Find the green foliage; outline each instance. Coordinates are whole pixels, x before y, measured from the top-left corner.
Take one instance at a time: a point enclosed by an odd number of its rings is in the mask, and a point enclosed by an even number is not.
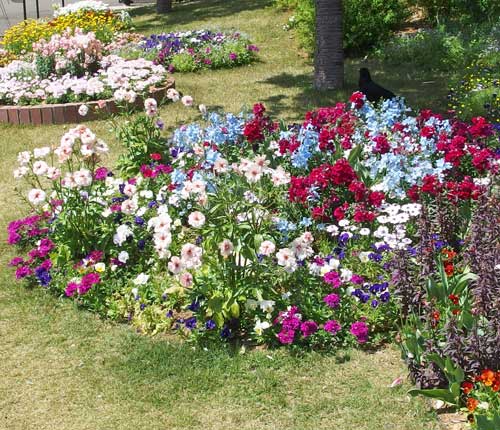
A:
[[[381,60],[393,65],[409,65],[425,71],[460,72],[469,64],[482,56],[496,45],[500,26],[485,25],[480,27],[474,26],[458,27],[441,25],[434,29],[428,30],[421,30],[414,34],[397,36],[388,42],[379,46],[375,51],[375,56]]]
[[[171,61],[171,65],[175,71],[182,72],[194,72],[197,68],[194,57],[187,53],[181,53],[174,56]]]
[[[469,120],[474,117],[482,116],[493,122],[500,123],[500,52],[493,52],[486,54],[466,67],[465,74],[458,77],[452,83],[448,97],[449,101],[449,108],[454,110],[459,118],[465,120]]]
[[[439,23],[445,20],[452,20],[464,23],[491,21],[496,19],[500,14],[500,3],[496,0],[414,0],[409,3],[425,10],[428,20],[433,23]]]
[[[401,0],[372,0],[344,0],[343,6],[344,49],[349,52],[361,52],[389,38],[393,31],[404,21],[408,13]],[[294,15],[285,28],[296,28],[300,44],[309,52],[313,52],[315,47],[315,15],[314,0],[276,0],[276,7],[294,10]]]
[[[446,376],[448,383],[448,388],[422,389],[412,389],[407,392],[412,396],[419,395],[444,401],[450,404],[458,406],[460,401],[460,386],[464,379],[464,374],[463,370],[455,365],[450,358],[444,359],[437,354],[428,354],[427,358],[437,365]]]
[[[119,157],[117,165],[120,171],[124,174],[133,176],[138,173],[140,166],[149,164],[151,161],[150,154],[164,152],[166,147],[166,140],[162,137],[160,128],[154,125],[155,119],[144,115],[138,115],[136,118],[116,126],[116,137],[122,143],[125,148],[126,152]]]

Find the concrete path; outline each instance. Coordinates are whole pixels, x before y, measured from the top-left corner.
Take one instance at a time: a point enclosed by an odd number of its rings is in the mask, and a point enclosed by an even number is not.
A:
[[[23,20],[23,5],[22,0],[0,0],[0,35],[11,26]],[[53,10],[52,4],[61,5],[61,2],[57,0],[39,0],[40,17],[48,17],[52,16]],[[36,18],[36,0],[26,0],[27,18]],[[114,8],[126,7],[117,0],[105,0],[105,2]],[[65,0],[65,4],[75,3],[79,0]],[[135,3],[149,3],[152,1],[139,0]]]

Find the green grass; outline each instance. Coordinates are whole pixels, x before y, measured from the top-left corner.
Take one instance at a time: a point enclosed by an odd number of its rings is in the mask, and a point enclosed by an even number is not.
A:
[[[409,385],[393,389],[387,388],[392,380],[407,373],[394,347],[371,354],[353,350],[337,356],[310,353],[294,357],[285,351],[253,351],[242,354],[217,349],[204,351],[165,337],[150,338],[135,334],[130,327],[115,325],[76,308],[70,301],[50,296],[40,289],[27,289],[15,282],[6,264],[14,254],[5,244],[5,226],[11,219],[23,215],[26,209],[14,192],[15,183],[11,175],[18,151],[57,143],[66,127],[54,126],[41,128],[0,126],[1,205],[0,210],[1,238],[0,309],[0,337],[2,341],[0,367],[0,429],[69,429],[210,429],[233,428],[262,430],[269,429],[327,429],[420,430],[437,428],[422,401],[408,398],[405,392]],[[176,75],[178,89],[210,107],[236,112],[259,101],[265,102],[272,114],[291,121],[300,120],[308,109],[346,99],[355,86],[360,60],[348,60],[346,66],[346,91],[319,93],[311,87],[312,67],[299,53],[296,42],[282,27],[288,17],[270,8],[270,1],[259,0],[221,1],[205,0],[176,5],[173,14],[159,18],[149,7],[134,11],[138,31],[150,32],[205,28],[238,29],[248,34],[261,49],[260,62],[246,67],[194,74]],[[433,85],[412,78],[414,71],[389,69],[373,62],[373,74],[382,84],[407,97],[414,106],[444,108],[445,85],[440,77],[426,77]],[[169,127],[198,118],[197,111],[177,104],[162,108],[162,117]],[[111,165],[120,149],[107,122],[94,122],[90,127],[112,145]]]

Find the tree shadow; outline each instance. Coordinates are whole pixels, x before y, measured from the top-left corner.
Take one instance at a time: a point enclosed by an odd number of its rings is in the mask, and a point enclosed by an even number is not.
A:
[[[160,15],[155,13],[155,6],[148,6],[135,9],[129,12],[132,18],[139,18],[145,15],[151,15],[151,16],[138,22],[135,27],[138,32],[155,27],[163,27],[168,28],[174,25],[181,25],[188,24],[195,21],[207,21],[213,19],[225,17],[245,11],[249,11],[257,9],[261,9],[272,4],[271,0],[216,0],[206,1],[196,0],[185,3],[174,3],[173,10],[169,13]]]
[[[390,68],[381,63],[359,59],[349,59],[345,64],[344,88],[339,90],[316,90],[313,85],[313,75],[305,73],[300,74],[282,73],[275,75],[258,82],[259,84],[270,85],[285,89],[295,88],[299,90],[294,96],[279,94],[270,96],[263,100],[269,108],[270,113],[277,115],[287,111],[301,112],[323,106],[330,106],[340,102],[347,102],[351,94],[358,90],[358,82],[359,67],[369,67],[374,81],[389,89],[399,96],[404,97],[407,101],[407,105],[416,110],[424,108],[442,112],[446,110],[447,81],[446,76],[430,73],[419,73],[412,69],[404,67]]]

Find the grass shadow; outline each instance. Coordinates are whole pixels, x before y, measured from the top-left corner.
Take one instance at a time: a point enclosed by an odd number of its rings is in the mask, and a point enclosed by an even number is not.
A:
[[[135,29],[140,32],[143,31],[151,31],[152,28],[159,29],[166,31],[173,26],[180,26],[199,21],[207,21],[219,19],[246,11],[250,11],[263,8],[272,4],[271,0],[249,0],[245,1],[231,0],[214,0],[210,1],[195,1],[184,3],[175,3],[170,13],[160,15],[155,13],[155,6],[146,6],[132,10],[130,14],[137,22]]]

